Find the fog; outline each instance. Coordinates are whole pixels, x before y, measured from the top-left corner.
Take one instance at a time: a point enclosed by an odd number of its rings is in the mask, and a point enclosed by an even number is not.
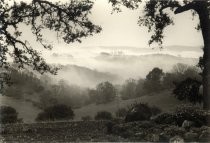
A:
[[[202,56],[202,47],[178,46],[169,46],[162,49],[156,48],[155,49],[149,48],[127,47],[123,47],[99,46],[97,47],[90,47],[74,48],[66,49],[66,51],[54,53],[45,53],[46,58],[48,63],[55,64],[64,65],[59,72],[57,76],[51,76],[58,80],[63,79],[70,84],[74,84],[85,87],[94,87],[97,83],[108,80],[116,84],[120,84],[130,77],[135,79],[140,78],[145,78],[146,74],[150,71],[155,67],[160,67],[164,72],[170,71],[173,66],[178,63],[182,63],[195,66],[198,62],[199,57]],[[75,64],[77,66],[71,66]]]

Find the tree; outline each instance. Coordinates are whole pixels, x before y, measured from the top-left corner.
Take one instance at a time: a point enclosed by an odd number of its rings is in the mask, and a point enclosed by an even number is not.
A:
[[[42,57],[40,53],[33,47],[30,44],[26,39],[22,39],[21,35],[24,31],[20,28],[19,24],[24,24],[31,27],[31,31],[36,38],[36,41],[46,49],[52,49],[52,45],[46,42],[43,36],[43,30],[52,30],[57,32],[58,37],[62,38],[64,42],[69,43],[77,41],[81,43],[81,38],[89,36],[102,30],[99,26],[95,25],[89,20],[88,15],[94,3],[89,0],[71,0],[67,3],[57,2],[54,3],[49,0],[33,0],[29,3],[25,2],[19,2],[7,0],[1,0],[0,5],[0,54],[0,68],[7,69],[10,65],[8,59],[8,55],[12,58],[19,68],[23,68],[27,65],[31,66],[35,70],[39,71],[40,73],[49,72],[55,74],[58,68],[54,68],[48,65]],[[5,76],[4,79],[0,79],[2,81],[6,81]]]
[[[63,120],[72,120],[74,117],[74,113],[72,109],[70,109],[72,108],[65,105],[59,104],[57,105],[51,106],[46,108],[43,112],[39,113],[36,119],[36,121],[48,121]]]
[[[121,95],[122,99],[126,100],[129,99],[137,97],[136,96],[136,88],[137,84],[135,80],[133,79],[130,79],[126,80],[126,81],[122,88]]]
[[[98,103],[106,103],[110,102],[114,100],[116,96],[116,91],[113,85],[109,82],[103,82],[99,84],[98,84],[96,88],[97,102]]]
[[[147,27],[149,32],[153,32],[153,33],[150,40],[149,41],[149,45],[155,42],[159,44],[160,47],[162,47],[163,40],[164,36],[164,29],[168,26],[174,24],[173,20],[172,19],[169,14],[165,11],[165,9],[169,9],[173,11],[175,15],[176,14],[182,13],[186,11],[191,10],[193,16],[198,15],[200,22],[197,28],[197,29],[201,30],[203,38],[204,44],[204,46],[203,51],[204,49],[203,62],[204,67],[203,70],[203,91],[204,101],[203,108],[206,109],[210,109],[210,54],[210,16],[209,18],[210,10],[210,0],[181,0],[183,1],[177,0],[150,0],[145,2],[144,13],[144,15],[139,17],[138,25],[142,26],[146,26]],[[112,5],[114,8],[114,10],[120,10],[120,6],[123,5],[127,7],[127,8],[134,9],[138,8],[140,3],[142,3],[142,0],[109,0],[109,1]]]
[[[153,71],[150,71],[146,77],[146,80],[158,82],[160,83],[162,78],[164,74],[162,70],[162,69],[156,67],[151,70]]]
[[[179,83],[177,83],[175,89],[173,90],[173,94],[174,93],[176,98],[180,100],[185,100],[186,102],[188,101],[193,103],[194,104],[203,102],[203,96],[199,94],[199,87],[201,86],[201,82],[200,82],[196,80],[191,78],[187,78],[187,79],[182,81]]]
[[[8,106],[1,106],[0,109],[0,122],[1,124],[12,123],[21,122],[22,119],[18,119],[18,114],[16,110],[12,107]]]
[[[162,89],[162,81],[164,74],[162,70],[162,69],[156,67],[151,70],[153,71],[151,71],[147,74],[146,79],[144,83],[144,88],[148,94],[149,91],[150,92],[154,92],[158,91]]]
[[[170,73],[165,73],[164,77],[163,78],[163,84],[164,88],[174,88],[175,86],[175,84],[177,84],[187,79],[188,78],[196,79],[196,80],[200,82],[202,81],[202,77],[200,75],[201,69],[197,68],[199,67],[194,66],[190,66],[185,64],[179,63],[175,65],[174,65]]]

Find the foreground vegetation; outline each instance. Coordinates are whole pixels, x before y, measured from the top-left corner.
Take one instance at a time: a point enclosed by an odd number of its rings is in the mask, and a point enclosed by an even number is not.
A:
[[[59,116],[64,118],[61,122],[56,116],[58,112],[55,111],[58,109],[48,112],[47,110],[42,113],[48,122],[42,122],[46,120],[44,120],[40,123],[36,123],[28,124],[18,123],[18,118],[12,125],[9,121],[8,124],[1,124],[1,128],[0,132],[2,141],[15,141],[19,142],[40,141],[48,142],[57,141],[61,142],[78,141],[144,141],[160,142],[177,141],[187,141],[191,142],[194,141],[205,142],[209,141],[210,137],[210,129],[209,124],[210,115],[207,111],[193,105],[187,105],[185,104],[177,107],[175,111],[169,113],[163,112],[157,107],[149,105],[145,103],[135,103],[125,109],[123,108],[119,109],[114,118],[110,112],[102,111],[97,113],[94,120],[88,116],[84,116],[83,121],[66,121],[66,116],[68,119],[70,114],[65,113]],[[53,108],[63,109],[67,107],[61,106],[54,106]],[[49,122],[49,119],[52,119],[50,120],[55,122]],[[73,116],[69,117],[73,119]]]

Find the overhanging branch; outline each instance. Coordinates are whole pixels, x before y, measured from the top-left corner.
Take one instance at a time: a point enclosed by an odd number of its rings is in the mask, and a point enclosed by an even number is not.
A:
[[[195,10],[195,2],[192,2],[183,6],[179,6],[175,11],[174,13],[177,14],[190,10]]]

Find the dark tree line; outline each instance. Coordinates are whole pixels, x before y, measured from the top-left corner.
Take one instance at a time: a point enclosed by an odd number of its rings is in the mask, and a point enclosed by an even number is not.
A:
[[[192,79],[191,80],[196,82],[197,84],[196,88],[200,89],[199,88],[201,84],[202,79],[200,75],[199,76],[200,71],[197,67],[191,66],[189,66],[185,64],[177,63],[179,64],[174,65],[171,71],[167,72],[165,72],[161,69],[157,67],[154,68],[147,74],[145,79],[140,79],[136,80],[132,79],[126,80],[122,87],[120,91],[121,96],[124,100],[138,97],[148,95],[155,95],[165,90],[171,91],[175,89],[179,86],[183,89],[181,90],[183,91],[179,90],[179,94],[180,94],[184,93],[185,88],[182,87],[182,82],[183,82],[188,79]],[[189,94],[186,95],[191,95],[191,92],[193,92],[193,91],[189,92],[185,91]],[[186,86],[191,86],[191,84],[190,84]],[[186,97],[188,97],[185,95],[181,95]]]

